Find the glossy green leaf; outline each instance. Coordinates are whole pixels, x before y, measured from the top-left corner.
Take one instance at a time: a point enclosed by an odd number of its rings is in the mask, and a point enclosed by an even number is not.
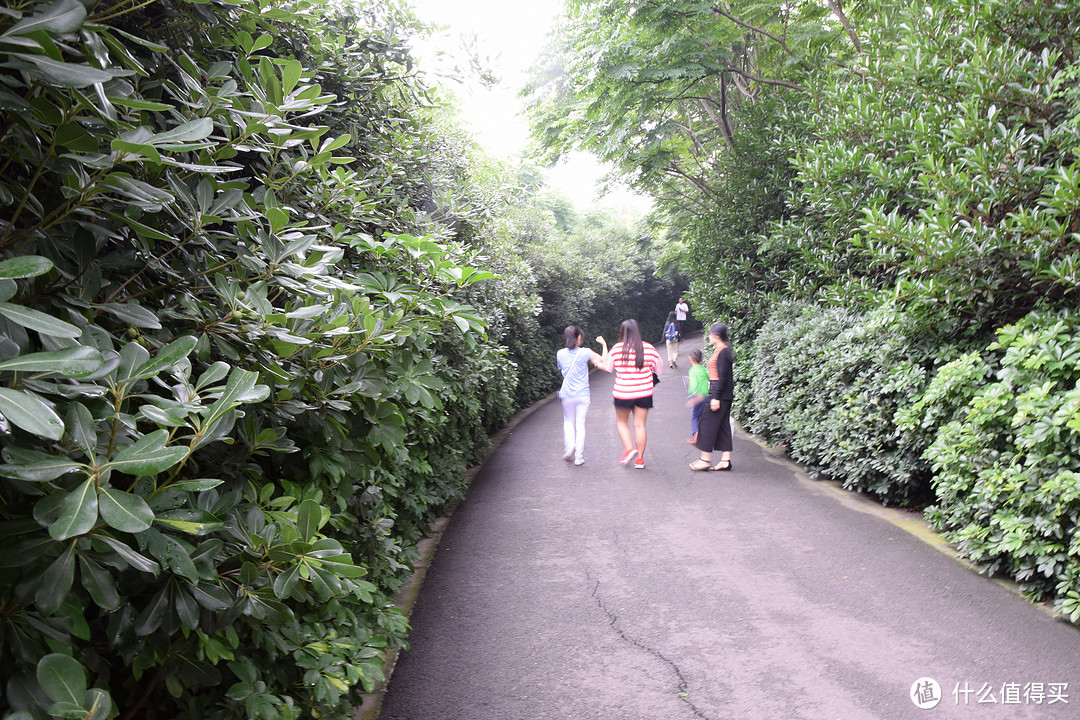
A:
[[[283,80],[283,91],[286,96],[293,91],[300,79],[303,71],[303,66],[299,61],[293,60],[287,60],[282,70]]]
[[[155,313],[147,308],[131,303],[107,303],[93,306],[111,314],[123,321],[133,326],[151,329],[161,329],[161,324]]]
[[[60,556],[55,559],[42,575],[35,594],[35,603],[40,613],[46,617],[53,615],[65,601],[70,591],[74,581],[75,550],[73,545],[69,545]]]
[[[167,569],[193,583],[198,583],[200,579],[189,550],[183,543],[170,535],[154,530],[147,532],[147,547],[150,553]]]
[[[66,418],[66,428],[72,439],[88,459],[94,458],[97,451],[97,439],[95,423],[90,411],[81,403],[71,403]]]
[[[83,701],[87,691],[86,671],[81,664],[71,656],[57,653],[46,655],[38,661],[36,671],[37,680],[49,698],[55,702],[66,702],[78,705]]]
[[[206,417],[205,424],[210,424],[241,403],[260,402],[269,396],[269,387],[262,385],[257,385],[258,373],[235,368],[230,375],[225,388],[218,400],[212,405]]]
[[[202,607],[215,612],[227,610],[234,604],[234,598],[224,588],[208,583],[202,583],[198,585],[188,584],[185,589]]]
[[[310,568],[309,579],[317,594],[324,600],[328,600],[342,593],[343,586],[339,577],[333,573],[323,568],[313,564]]]
[[[0,261],[0,278],[9,279],[16,279],[40,276],[50,271],[53,266],[52,261],[47,258],[39,256],[20,256]]]
[[[318,503],[313,500],[308,499],[301,503],[297,511],[297,517],[296,526],[302,539],[306,542],[312,539],[322,525],[322,519],[323,509]]]
[[[168,469],[183,459],[189,452],[188,448],[177,446],[166,446],[168,431],[161,429],[145,435],[132,445],[122,448],[105,466],[130,475],[152,475]]]
[[[39,311],[5,302],[0,302],[0,314],[21,326],[49,336],[73,338],[78,337],[82,334],[82,330],[73,324],[62,321]]]
[[[145,607],[135,620],[134,631],[137,636],[144,637],[155,633],[164,621],[170,607],[171,586],[167,586],[159,590]]]
[[[180,490],[192,492],[199,492],[219,486],[224,482],[219,479],[203,478],[201,479],[190,479],[177,481],[169,485],[170,488]]]
[[[157,148],[148,144],[131,142],[119,139],[113,139],[110,145],[112,151],[118,153],[123,153],[127,155],[126,160],[142,158],[147,160],[156,165],[161,165],[161,158]]]
[[[79,554],[80,582],[100,609],[106,612],[111,612],[119,608],[121,602],[112,573],[102,567],[84,554]]]
[[[196,384],[196,389],[201,390],[226,377],[230,368],[230,364],[220,361],[214,363],[203,372]]]
[[[221,520],[210,513],[202,510],[178,509],[157,513],[155,520],[157,524],[166,525],[185,533],[193,535],[204,535],[225,525]]]
[[[102,541],[106,544],[113,550],[131,567],[142,572],[158,575],[160,571],[160,567],[158,563],[146,557],[138,552],[122,541],[104,534],[95,534],[93,537]]]
[[[173,106],[163,103],[127,97],[114,97],[110,96],[109,100],[115,105],[128,108],[160,112],[166,112],[172,109]]]
[[[174,406],[160,407],[156,405],[147,404],[142,406],[139,411],[139,415],[160,426],[171,427],[180,427],[185,425],[188,417],[192,411],[190,407],[178,403]]]
[[[168,45],[153,42],[142,37],[130,33],[118,27],[112,27],[110,31],[130,41],[130,43],[144,47],[152,51],[161,53],[166,52],[170,49]]]
[[[89,478],[78,487],[65,495],[59,507],[59,517],[49,528],[49,533],[55,540],[63,540],[89,532],[96,524],[98,517],[98,501],[96,488],[93,479]]]
[[[104,359],[98,350],[84,345],[57,351],[31,353],[0,363],[0,371],[46,373],[55,373],[71,377],[80,377],[92,374],[104,364]]]
[[[103,520],[113,528],[126,532],[137,533],[149,528],[154,520],[154,513],[142,498],[136,495],[111,488],[100,488],[98,495],[99,511]]]
[[[51,408],[39,399],[29,394],[5,388],[0,388],[0,412],[12,423],[26,431],[38,436],[53,440],[59,440],[64,435],[64,425],[62,421]]]
[[[21,53],[13,53],[8,57],[17,58],[33,65],[42,79],[52,85],[71,88],[80,88],[99,83],[105,83],[111,81],[115,76],[131,74],[125,71],[103,71],[84,64],[75,64],[58,61],[44,56]]]
[[[323,567],[337,575],[351,578],[366,576],[366,570],[362,567],[356,566],[353,562],[351,556],[347,554],[338,554],[315,558],[313,555],[309,561]]]
[[[205,139],[213,132],[214,122],[209,118],[198,118],[179,125],[171,130],[153,135],[147,142],[157,147],[163,147]]]
[[[83,713],[78,720],[106,720],[112,712],[112,702],[111,697],[108,692],[99,688],[92,688],[87,691],[82,705]]]
[[[44,10],[20,21],[4,33],[5,36],[24,35],[40,30],[53,34],[64,34],[73,32],[81,28],[86,18],[86,10],[83,5],[75,0],[60,0]]]
[[[54,480],[66,474],[81,469],[81,465],[61,455],[53,455],[33,450],[10,446],[4,449],[3,454],[6,464],[0,466],[0,476],[17,478],[37,482],[45,482]]]
[[[117,383],[126,384],[132,382],[136,369],[150,360],[150,355],[148,351],[136,342],[126,343],[121,349],[120,354],[120,361],[117,374]]]
[[[191,353],[197,343],[197,338],[190,336],[180,338],[161,349],[151,359],[134,369],[131,378],[140,379],[152,377],[171,367]]]
[[[199,628],[199,619],[200,613],[198,603],[188,593],[182,592],[178,592],[173,595],[174,608],[177,616],[180,622],[184,627],[193,628]]]
[[[57,702],[48,707],[48,712],[52,717],[61,718],[65,720],[81,720],[85,717],[86,713],[82,706],[68,702]]]
[[[99,148],[98,140],[77,123],[73,122],[59,127],[56,132],[55,141],[57,145],[66,149],[71,152],[86,153],[96,152]]]
[[[301,565],[298,563],[293,565],[276,577],[273,584],[273,590],[276,597],[283,599],[290,597],[300,577],[300,569]]]

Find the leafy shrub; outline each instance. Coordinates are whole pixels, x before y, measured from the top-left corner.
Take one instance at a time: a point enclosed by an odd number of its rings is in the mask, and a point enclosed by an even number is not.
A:
[[[748,372],[740,369],[742,393],[736,410],[748,429],[773,443],[786,444],[792,457],[808,466],[813,473],[840,481],[845,488],[874,495],[884,502],[918,502],[924,496],[929,475],[927,463],[920,458],[927,443],[925,436],[903,432],[898,425],[898,415],[921,396],[933,359],[925,343],[916,342],[903,332],[903,316],[883,310],[865,316],[834,308],[788,305],[763,326],[753,344]]]
[[[1080,314],[1038,311],[999,331],[997,341],[988,347],[986,360],[970,354],[942,369],[929,387],[924,418],[955,416],[942,426],[926,455],[935,472],[936,505],[927,511],[928,520],[986,572],[1002,572],[1019,581],[1025,592],[1037,599],[1050,598],[1075,621],[1080,615],[1080,533],[1080,482],[1075,461],[1080,452]]]
[[[812,125],[819,138],[796,157],[805,222],[785,226],[775,233],[775,241],[806,250],[799,272],[828,280],[833,294],[855,304],[899,302],[907,313],[948,344],[985,336],[1044,303],[1070,308],[1080,299],[1080,255],[1067,239],[1080,207],[1079,179],[1074,164],[1078,129],[1067,122],[1067,109],[1056,95],[1056,80],[1079,50],[1073,26],[1080,6],[1075,2],[1033,4],[1017,0],[912,3],[868,26],[866,49],[816,93]]]
[[[426,195],[424,91],[413,79],[401,35],[410,18],[379,3],[316,13],[313,4],[204,3],[88,9],[74,0],[59,0],[1,14],[3,173],[0,177],[0,446],[0,532],[10,550],[0,563],[0,673],[8,680],[0,709],[7,717],[283,718],[349,716],[350,695],[381,677],[380,649],[404,639],[406,622],[389,600],[415,557],[415,543],[440,507],[463,492],[463,472],[488,446],[483,430],[505,419],[513,372],[473,308],[462,303],[468,286],[493,276],[468,266],[463,249],[413,233]]]

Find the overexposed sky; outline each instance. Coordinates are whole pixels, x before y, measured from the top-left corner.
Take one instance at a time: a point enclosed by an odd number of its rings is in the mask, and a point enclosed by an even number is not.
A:
[[[459,61],[463,60],[463,37],[475,37],[477,50],[485,65],[501,79],[498,85],[488,89],[475,80],[465,84],[447,83],[460,100],[462,115],[484,148],[493,156],[505,158],[517,157],[527,149],[529,138],[528,122],[524,115],[524,100],[518,96],[527,79],[528,71],[539,56],[549,32],[562,12],[562,0],[409,0],[420,18],[447,27],[427,45],[415,48],[423,67],[431,70],[452,65],[449,59],[442,60],[436,54],[440,49]],[[547,172],[548,185],[569,197],[581,211],[598,204],[607,207],[647,210],[649,201],[625,191],[614,191],[602,200],[596,201],[596,183],[606,170],[591,155],[575,153]]]

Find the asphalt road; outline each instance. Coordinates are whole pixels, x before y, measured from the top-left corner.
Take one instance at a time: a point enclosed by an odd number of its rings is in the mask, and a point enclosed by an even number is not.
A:
[[[539,408],[519,424],[481,469],[441,540],[412,614],[411,648],[401,654],[382,706],[380,720],[672,720],[747,718],[758,720],[886,720],[914,718],[1080,718],[1080,632],[940,551],[910,514],[887,511],[806,477],[797,466],[766,451],[743,433],[736,435],[733,472],[691,472],[686,466],[698,453],[685,442],[689,426],[683,384],[687,363],[665,373],[648,420],[647,469],[622,468],[607,374],[593,374],[584,466],[575,467],[561,460],[561,408],[557,399]]]

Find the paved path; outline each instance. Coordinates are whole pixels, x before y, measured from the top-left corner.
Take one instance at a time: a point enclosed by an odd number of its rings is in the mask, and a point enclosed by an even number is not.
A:
[[[939,551],[889,518],[895,516],[805,477],[794,464],[771,455],[743,434],[737,435],[732,473],[693,473],[686,468],[697,452],[684,442],[689,430],[682,383],[685,365],[664,375],[648,423],[647,470],[621,468],[608,374],[594,373],[584,467],[561,461],[561,404],[551,401],[526,418],[481,469],[441,541],[414,610],[411,649],[401,654],[379,720],[677,720],[743,718],[758,720],[887,720],[903,718],[1080,719],[1080,632]],[[920,710],[909,697],[913,683],[928,676],[941,687],[938,707]]]

